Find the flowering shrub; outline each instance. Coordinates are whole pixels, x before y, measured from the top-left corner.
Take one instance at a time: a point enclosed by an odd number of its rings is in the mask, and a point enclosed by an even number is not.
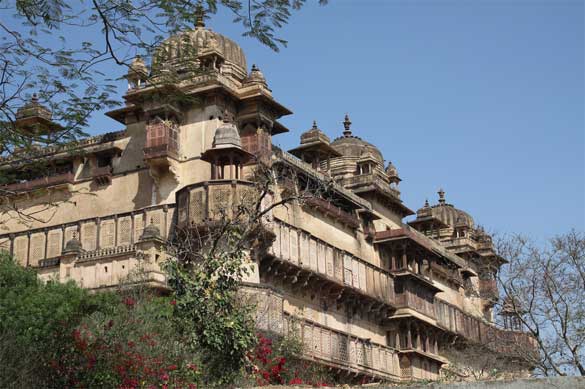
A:
[[[249,361],[251,365],[252,376],[255,380],[255,384],[260,386],[271,385],[299,385],[303,384],[318,387],[332,386],[325,382],[329,379],[320,366],[298,359],[301,350],[301,346],[295,338],[283,338],[275,342],[271,339],[257,333],[258,341],[254,350],[247,355]]]
[[[55,380],[65,387],[109,387],[123,389],[146,388],[195,388],[199,381],[200,373],[196,356],[189,352],[178,337],[171,321],[173,303],[166,298],[145,295],[141,296],[125,296],[110,315],[96,314],[91,316],[71,333],[72,347],[50,363],[55,373]]]

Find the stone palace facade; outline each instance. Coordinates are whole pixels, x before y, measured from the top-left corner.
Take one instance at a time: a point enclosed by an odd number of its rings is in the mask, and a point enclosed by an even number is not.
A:
[[[43,279],[73,280],[83,287],[95,290],[112,288],[140,265],[150,286],[164,291],[167,285],[159,264],[168,258],[163,242],[181,222],[196,224],[210,218],[216,208],[236,200],[250,186],[249,173],[258,162],[281,165],[311,180],[334,181],[329,198],[313,198],[299,204],[273,210],[270,225],[275,237],[266,253],[251,260],[256,270],[242,285],[257,297],[259,328],[281,334],[291,331],[292,321],[305,346],[305,356],[332,368],[335,373],[358,379],[382,379],[399,382],[415,379],[436,379],[447,360],[442,353],[443,345],[457,338],[484,344],[493,338],[523,335],[512,320],[507,329],[495,327],[493,308],[498,296],[494,275],[505,261],[494,253],[490,236],[477,227],[470,215],[448,203],[441,189],[437,203],[412,211],[400,200],[398,169],[391,163],[386,166],[380,149],[355,135],[347,114],[338,138],[332,141],[315,124],[300,136],[300,145],[287,152],[272,146],[272,137],[289,131],[278,119],[292,113],[275,99],[261,71],[254,65],[249,72],[243,50],[233,41],[209,29],[200,20],[194,29],[169,38],[160,48],[150,67],[137,57],[129,72],[124,106],[107,114],[125,126],[124,130],[91,137],[68,145],[39,149],[32,155],[16,155],[0,160],[0,170],[16,172],[16,179],[1,188],[20,209],[40,212],[27,224],[7,212],[0,222],[0,247],[12,254],[22,265],[34,267]],[[34,98],[17,112],[16,122],[23,130],[38,125],[51,129],[51,113]],[[42,175],[27,175],[24,162],[32,159],[46,165]],[[155,84],[169,68],[177,78],[161,87]],[[170,98],[176,90],[193,99],[178,102]],[[196,58],[184,63],[189,50],[196,52]],[[286,189],[286,181],[275,192]]]

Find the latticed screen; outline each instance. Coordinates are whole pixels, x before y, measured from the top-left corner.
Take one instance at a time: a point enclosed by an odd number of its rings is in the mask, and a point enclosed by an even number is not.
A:
[[[216,210],[216,214],[219,218],[222,214],[223,215],[229,216],[229,212],[230,198],[231,191],[228,189],[215,189],[210,192],[211,195],[212,203],[209,208],[210,209]]]
[[[197,190],[192,192],[191,193],[189,208],[189,214],[192,222],[201,222],[204,220],[205,216],[203,200],[203,190]]]
[[[105,220],[101,222],[100,231],[100,248],[106,248],[113,247],[115,244],[115,220]]]
[[[170,150],[178,151],[178,128],[176,124],[170,121],[164,121],[157,118],[147,125],[146,130],[146,148],[167,145]]]
[[[82,226],[81,236],[82,234],[82,246],[84,250],[89,251],[96,250],[97,232],[97,226],[93,223],[87,223]]]
[[[134,216],[134,241],[138,241],[140,238],[144,229],[144,218],[142,214],[139,214]]]
[[[47,258],[52,258],[61,255],[62,235],[62,230],[53,230],[48,233],[47,252]]]
[[[45,235],[42,233],[38,233],[31,236],[31,265],[37,265],[38,261],[44,258],[45,250]]]
[[[24,236],[19,237],[15,238],[14,245],[15,246],[14,253],[18,261],[21,265],[26,265],[28,257],[28,238]]]
[[[118,241],[119,245],[129,245],[131,242],[131,232],[132,234],[131,225],[131,218],[129,217],[125,217],[120,219],[119,218],[118,224],[119,222]]]
[[[266,157],[270,155],[271,149],[271,135],[266,131],[259,129],[258,130],[246,133],[241,136],[242,147],[247,151],[259,157]]]

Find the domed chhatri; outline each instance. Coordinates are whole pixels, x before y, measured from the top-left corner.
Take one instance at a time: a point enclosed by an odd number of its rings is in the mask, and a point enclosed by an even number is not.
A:
[[[346,113],[343,124],[344,126],[343,136],[336,138],[331,144],[332,147],[342,155],[348,157],[353,157],[360,158],[366,151],[373,155],[376,161],[380,163],[381,166],[383,166],[384,159],[379,149],[375,146],[361,139],[360,137],[354,136],[351,130],[351,122],[349,117]]]
[[[258,67],[254,64],[253,63],[250,73],[244,82],[245,85],[250,85],[259,84],[264,86],[267,87],[267,83],[265,77]]]
[[[64,250],[63,248],[63,252],[64,254],[71,253],[75,253],[80,252],[82,251],[82,247],[81,243],[77,238],[75,232],[72,237],[69,241],[67,241]]]
[[[237,129],[235,125],[228,119],[226,114],[224,121],[222,125],[216,129],[213,141],[212,147],[216,149],[221,148],[234,147],[241,148],[241,139]]]
[[[140,240],[161,239],[161,233],[159,228],[154,224],[152,219],[151,218],[150,224],[146,227],[144,229],[142,234],[140,238]]]
[[[475,224],[473,218],[466,212],[455,207],[451,204],[447,203],[445,197],[445,192],[442,188],[437,191],[439,196],[438,203],[430,208],[433,217],[438,219],[442,222],[451,227],[466,227],[473,228]],[[424,207],[419,209],[417,212],[419,216],[428,212],[428,200]]]
[[[199,5],[196,24],[193,30],[185,31],[172,36],[164,41],[160,46],[153,60],[153,68],[166,64],[175,65],[187,60],[191,61],[191,59],[204,62],[208,59],[211,61],[210,66],[217,68],[219,65],[218,61],[220,57],[223,64],[233,67],[238,74],[241,82],[246,77],[247,73],[246,57],[243,50],[237,43],[221,34],[212,31],[205,27],[203,9]]]

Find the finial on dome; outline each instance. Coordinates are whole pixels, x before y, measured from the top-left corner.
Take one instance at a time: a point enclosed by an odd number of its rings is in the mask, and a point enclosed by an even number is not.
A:
[[[424,208],[430,208],[429,202],[428,199],[425,199]]]
[[[343,123],[344,127],[344,129],[343,133],[344,137],[348,137],[352,136],[352,132],[350,128],[352,123],[350,120],[349,116],[346,112],[345,118]]]
[[[196,18],[195,27],[198,28],[204,28],[205,26],[204,18],[205,16],[205,12],[201,2],[198,2],[195,12]]]
[[[440,188],[437,193],[439,194],[439,204],[445,204],[446,200],[445,199],[445,193],[443,189],[441,188]]]
[[[38,103],[38,97],[37,93],[33,93],[31,99],[31,103],[36,104]]]
[[[318,130],[318,128],[316,120],[313,120],[312,129],[314,130]]]
[[[227,108],[225,108],[223,114],[223,122],[226,123],[231,123],[230,114]]]

